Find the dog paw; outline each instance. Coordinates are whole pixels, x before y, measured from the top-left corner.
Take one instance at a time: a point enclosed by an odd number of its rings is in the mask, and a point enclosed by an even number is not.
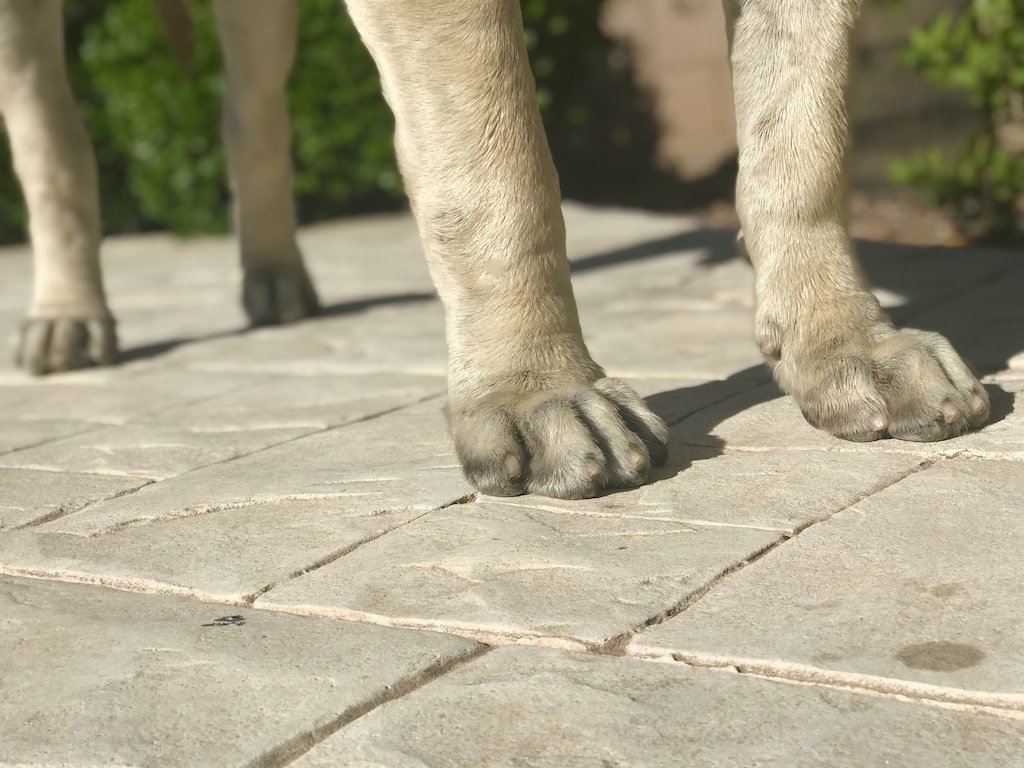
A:
[[[318,313],[320,308],[318,297],[306,270],[301,263],[297,265],[251,268],[245,270],[243,281],[243,305],[251,325],[256,326],[282,324],[295,322]]]
[[[117,340],[114,320],[109,316],[104,318],[86,319],[63,317],[28,318],[23,323],[16,346],[16,364],[35,376],[98,365],[112,364],[117,358]]]
[[[887,327],[849,343],[837,338],[817,349],[787,350],[784,341],[774,371],[780,384],[794,396],[808,422],[841,438],[856,441],[871,441],[887,435],[898,439],[916,441],[937,441],[957,436],[983,424],[990,413],[987,392],[946,339],[939,334],[909,329],[897,331]]]
[[[642,398],[620,379],[602,378],[590,384],[535,392],[500,393],[465,402],[449,403],[446,412],[458,455],[468,480],[483,493],[500,497],[528,493],[570,499],[589,498],[606,489],[637,486],[645,482],[649,468],[663,464],[667,458],[668,431],[663,421],[648,409]]]

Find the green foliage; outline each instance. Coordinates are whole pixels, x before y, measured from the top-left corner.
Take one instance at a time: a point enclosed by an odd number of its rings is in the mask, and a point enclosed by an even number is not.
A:
[[[195,77],[186,78],[169,52],[162,29],[148,0],[130,0],[109,5],[103,15],[85,31],[79,62],[101,100],[82,104],[82,115],[91,136],[96,140],[101,168],[123,161],[128,193],[136,200],[141,217],[179,232],[219,230],[224,228],[223,181],[225,164],[217,137],[221,81],[215,73],[219,66],[219,53],[212,27],[212,12],[209,3],[195,4],[193,11],[196,32]],[[109,222],[119,229],[125,225],[121,222]]]
[[[229,225],[225,162],[219,139],[219,111],[223,87],[219,51],[210,5],[204,2],[191,3],[195,42],[195,63],[187,76],[172,57],[150,0],[113,0],[101,4],[84,0],[65,0],[65,15],[70,77],[99,161],[105,232],[119,232],[161,227],[180,233],[224,231]],[[299,50],[289,89],[294,128],[295,190],[301,220],[310,221],[356,212],[400,206],[403,193],[393,154],[393,119],[381,96],[376,70],[339,0],[302,0]],[[594,129],[580,85],[589,69],[607,58],[608,44],[598,28],[599,5],[591,0],[522,0],[528,42],[538,82],[538,97],[550,132],[568,146],[585,144]],[[23,205],[11,174],[0,174],[0,241],[23,239]]]
[[[1016,207],[1024,194],[1024,66],[1024,0],[966,0],[956,14],[945,12],[925,27],[914,30],[901,58],[904,64],[940,88],[964,90],[983,118],[978,130],[968,138],[953,158],[947,158],[937,149],[927,149],[890,167],[893,181],[926,189],[935,202],[951,207],[964,231],[973,236],[1004,236],[1018,226]]]

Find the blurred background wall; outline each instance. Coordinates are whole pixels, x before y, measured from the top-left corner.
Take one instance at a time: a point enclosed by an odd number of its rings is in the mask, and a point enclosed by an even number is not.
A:
[[[584,201],[698,213],[714,225],[735,225],[730,209],[736,169],[736,148],[723,15],[719,0],[520,0],[541,109],[566,196]],[[894,160],[935,144],[937,152],[905,166],[901,174],[951,211],[996,211],[1002,223],[1024,197],[1024,155],[992,150],[999,124],[1024,128],[1024,0],[865,0],[857,57],[859,73],[852,112],[856,151],[852,169],[855,220],[874,221],[857,234],[947,242],[961,236],[965,220],[918,208],[911,217],[904,206],[924,196],[898,191],[890,181]],[[193,0],[190,6],[195,35],[195,59],[185,73],[172,56],[150,0],[64,0],[69,76],[99,160],[105,232],[165,229],[182,234],[225,231],[229,225],[225,164],[218,135],[222,81],[219,50],[208,0]],[[405,205],[392,147],[393,120],[381,97],[376,70],[338,0],[302,0],[299,52],[290,83],[298,209],[303,222]],[[24,208],[0,141],[0,243],[24,238]]]
[[[629,50],[638,85],[650,91],[654,117],[660,129],[656,149],[656,160],[683,179],[694,180],[712,173],[735,156],[735,128],[723,11],[721,0],[607,0],[601,25],[608,35]],[[858,76],[852,113],[857,152],[851,170],[855,187],[876,192],[891,192],[887,163],[929,142],[950,146],[978,118],[963,97],[940,92],[898,62],[897,55],[913,28],[933,19],[938,12],[958,6],[957,0],[910,0],[898,6],[868,1],[862,15],[857,56]]]

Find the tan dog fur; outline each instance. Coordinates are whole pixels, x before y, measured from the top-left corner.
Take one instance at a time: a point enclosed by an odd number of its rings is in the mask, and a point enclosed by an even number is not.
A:
[[[540,121],[517,0],[349,0],[348,8],[381,72],[385,95],[395,114],[399,160],[432,275],[446,309],[449,356],[448,422],[468,479],[491,494],[537,493],[565,497],[589,497],[605,488],[638,485],[666,457],[667,429],[624,382],[606,378],[583,343],[569,275],[557,177]],[[942,439],[982,423],[989,410],[985,391],[942,336],[893,328],[861,277],[845,227],[843,169],[849,140],[846,111],[850,45],[860,0],[725,0],[738,116],[740,167],[737,195],[746,248],[756,272],[756,338],[779,384],[794,396],[810,422],[846,439]],[[113,351],[112,323],[105,305],[98,263],[98,220],[94,163],[64,80],[58,0],[0,0],[0,100],[29,207],[36,264],[36,294],[21,345],[23,365],[40,373],[108,359]],[[316,300],[295,244],[285,80],[294,52],[295,8],[291,0],[214,0],[229,81],[224,124],[246,280],[245,303],[255,322],[295,320],[315,310]]]

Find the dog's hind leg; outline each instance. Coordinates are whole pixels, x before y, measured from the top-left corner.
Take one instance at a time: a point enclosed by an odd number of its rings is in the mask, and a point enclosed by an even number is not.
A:
[[[94,155],[76,109],[66,75],[60,0],[0,0],[0,107],[8,133],[15,169],[26,200],[34,262],[34,293],[29,313],[21,331],[17,352],[18,364],[36,375],[113,361],[117,351],[114,323],[107,307],[99,262],[100,222],[96,165]]]
[[[305,267],[295,238],[296,218],[293,198],[290,119],[286,94],[286,85],[296,48],[298,9],[297,0],[261,0],[255,3],[238,0],[215,0],[214,5],[226,72],[226,89],[222,119],[222,132],[227,152],[233,196],[235,225],[240,241],[243,276],[243,303],[250,321],[255,325],[289,322],[317,313],[318,299]]]
[[[860,0],[725,0],[738,124],[739,164],[737,202],[746,248],[756,273],[756,339],[781,387],[792,395],[810,423],[848,440],[873,440],[886,434],[906,440],[936,440],[956,435],[981,424],[988,417],[988,395],[945,338],[934,333],[895,329],[864,283],[845,225],[845,186],[842,174],[848,146],[847,94],[850,75],[851,43]]]
[[[635,393],[620,381],[608,379],[590,356],[583,341],[570,281],[557,178],[540,120],[533,79],[528,65],[520,9],[517,0],[348,0],[349,10],[379,67],[386,96],[396,116],[396,147],[434,281],[445,305],[449,354],[449,396],[447,412],[458,455],[469,479],[484,492],[505,495],[528,492],[565,497],[589,496],[606,487],[636,485],[644,480],[649,466],[665,460],[667,429]]]

